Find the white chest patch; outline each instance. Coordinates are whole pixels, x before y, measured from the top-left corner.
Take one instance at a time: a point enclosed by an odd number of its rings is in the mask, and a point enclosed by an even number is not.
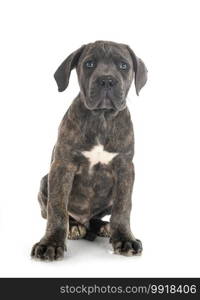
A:
[[[107,164],[117,155],[119,154],[117,153],[109,152],[104,150],[104,146],[101,144],[97,144],[99,145],[95,145],[90,151],[83,151],[82,154],[89,160],[90,164],[90,169],[91,171],[92,167],[98,163]]]

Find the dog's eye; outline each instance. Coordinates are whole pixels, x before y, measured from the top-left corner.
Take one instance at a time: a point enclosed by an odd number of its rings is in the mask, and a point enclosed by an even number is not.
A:
[[[120,62],[119,67],[120,69],[124,70],[128,69],[128,64],[124,62]]]
[[[94,67],[94,63],[91,59],[89,62],[88,60],[85,64],[87,68],[93,68]]]

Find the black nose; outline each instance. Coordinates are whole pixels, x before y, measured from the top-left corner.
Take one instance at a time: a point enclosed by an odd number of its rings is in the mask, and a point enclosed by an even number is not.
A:
[[[117,84],[117,80],[111,76],[102,76],[98,78],[98,83],[101,87],[106,89],[110,89]]]

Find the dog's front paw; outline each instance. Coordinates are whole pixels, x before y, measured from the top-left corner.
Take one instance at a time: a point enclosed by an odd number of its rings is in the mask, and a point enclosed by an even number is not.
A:
[[[111,240],[115,255],[116,254],[118,254],[128,256],[138,255],[141,254],[142,250],[142,245],[141,241],[137,239],[131,240],[122,240],[118,239],[120,240]]]
[[[31,253],[31,257],[33,258],[50,261],[62,259],[64,256],[64,252],[66,249],[64,243],[50,242],[41,240],[41,241],[35,244],[32,249]]]

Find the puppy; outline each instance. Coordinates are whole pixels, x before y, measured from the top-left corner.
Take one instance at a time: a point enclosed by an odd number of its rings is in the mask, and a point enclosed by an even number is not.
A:
[[[115,253],[129,256],[141,253],[143,244],[131,233],[130,222],[131,200],[134,177],[134,167],[132,161],[134,153],[134,138],[132,122],[129,111],[126,105],[126,98],[133,79],[134,80],[137,96],[147,80],[147,70],[144,64],[127,45],[104,41],[97,41],[83,46],[68,56],[55,72],[54,76],[60,92],[64,91],[68,86],[71,70],[76,68],[80,89],[79,93],[66,113],[60,125],[57,141],[53,151],[51,164],[49,173],[42,178],[38,197],[41,208],[42,217],[47,218],[47,226],[45,234],[39,242],[32,247],[32,256],[44,260],[55,260],[63,257],[66,249],[65,242],[66,238],[73,239],[85,238],[93,241],[96,236],[102,236],[109,237]],[[101,220],[104,216],[111,214],[110,222],[105,222]]]

